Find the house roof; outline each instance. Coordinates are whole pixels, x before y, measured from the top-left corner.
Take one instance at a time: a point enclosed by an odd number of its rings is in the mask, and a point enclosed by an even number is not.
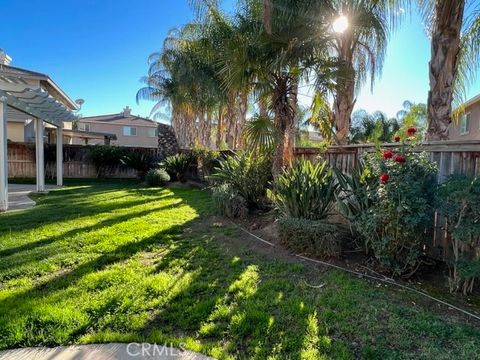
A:
[[[43,87],[59,101],[67,107],[72,110],[78,110],[78,105],[51,79],[48,75],[41,73],[8,65],[0,64],[0,79],[9,82],[13,81],[19,83],[27,85],[28,83],[24,80],[27,79],[38,80]]]
[[[480,94],[477,95],[470,99],[466,101],[463,105],[465,108],[470,106],[480,101]]]
[[[153,120],[135,115],[125,114],[122,112],[120,113],[112,114],[95,116],[83,117],[78,120],[81,121],[98,122],[119,124],[126,125],[132,125],[132,123],[136,125],[143,125],[147,126],[151,125],[154,126],[158,126],[159,123]]]

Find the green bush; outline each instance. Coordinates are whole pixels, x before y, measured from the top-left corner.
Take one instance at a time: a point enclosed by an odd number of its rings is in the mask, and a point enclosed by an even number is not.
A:
[[[192,149],[192,156],[196,161],[197,169],[202,169],[203,174],[203,178],[208,178],[213,172],[216,167],[218,167],[220,160],[222,156],[219,151],[200,149]]]
[[[162,168],[157,168],[159,169],[150,169],[146,174],[145,179],[148,186],[156,187],[161,186],[163,186],[170,181],[170,177],[166,170]]]
[[[147,171],[153,168],[155,164],[155,158],[151,155],[147,153],[139,152],[127,152],[120,161],[125,165],[137,171],[137,175],[140,179],[144,180]]]
[[[89,147],[88,156],[92,162],[95,166],[97,171],[97,178],[103,178],[110,175],[120,164],[123,156],[124,152],[121,148],[115,146],[107,145],[96,145]]]
[[[330,257],[338,255],[341,247],[341,233],[336,225],[324,221],[304,219],[300,218],[285,217],[278,220],[279,234],[281,240],[287,247],[293,251],[310,255],[322,257]]]
[[[276,179],[274,191],[274,198],[278,208],[284,216],[296,218],[301,218],[313,220],[325,219],[332,212],[335,198],[336,185],[332,170],[328,166],[326,162],[321,162],[314,164],[307,160],[301,159],[295,163],[292,167],[287,169]]]
[[[434,212],[434,201],[436,186],[435,176],[436,170],[436,164],[430,161],[427,154],[414,152],[408,146],[402,146],[397,149],[368,155],[365,160],[365,172],[377,179],[375,182],[369,182],[365,188],[369,205],[368,209],[363,208],[362,212],[356,214],[353,223],[363,238],[367,247],[383,267],[394,275],[403,275],[408,277],[418,269],[427,232],[433,228]]]
[[[266,195],[269,183],[272,177],[271,172],[271,161],[270,157],[259,156],[255,156],[245,153],[240,153],[226,158],[219,161],[219,165],[214,169],[214,173],[209,178],[215,184],[227,184],[246,200],[249,210],[258,209],[262,209],[266,207],[268,203]]]
[[[462,176],[453,176],[439,187],[438,202],[438,209],[442,215],[446,216],[449,224],[448,229],[451,234],[454,258],[451,264],[449,283],[451,292],[462,291],[465,295],[472,292],[475,280],[480,278],[480,178],[470,178]]]
[[[192,160],[191,156],[184,153],[180,153],[175,155],[167,157],[164,161],[163,164],[166,170],[170,176],[172,181],[177,181],[186,182],[186,175]]]
[[[226,184],[221,184],[212,188],[212,195],[215,207],[217,211],[220,215],[225,216],[229,218],[241,218],[246,216],[248,212],[247,204],[245,199],[234,190],[230,185]]]

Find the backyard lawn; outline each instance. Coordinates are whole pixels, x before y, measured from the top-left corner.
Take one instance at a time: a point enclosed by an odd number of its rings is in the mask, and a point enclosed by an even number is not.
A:
[[[270,359],[363,358],[371,359],[402,358],[480,358],[480,326],[406,291],[371,283],[344,273],[297,262],[294,258],[275,259],[275,254],[250,246],[253,241],[228,223],[210,216],[212,206],[209,193],[194,189],[148,189],[126,182],[116,184],[100,182],[67,187],[38,198],[38,205],[34,209],[0,215],[0,349],[30,346],[87,343],[144,341],[181,346],[220,358],[247,358]]]

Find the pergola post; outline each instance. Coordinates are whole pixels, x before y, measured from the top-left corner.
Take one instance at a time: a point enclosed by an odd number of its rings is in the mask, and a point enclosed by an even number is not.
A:
[[[8,208],[8,162],[7,131],[7,109],[6,98],[0,96],[0,211],[6,211]]]
[[[56,173],[57,185],[59,186],[63,186],[63,128],[61,125],[56,128],[56,166],[57,168]]]
[[[45,182],[44,159],[44,131],[43,120],[39,118],[36,119],[35,129],[36,149],[36,184],[37,192],[41,192],[45,191]]]

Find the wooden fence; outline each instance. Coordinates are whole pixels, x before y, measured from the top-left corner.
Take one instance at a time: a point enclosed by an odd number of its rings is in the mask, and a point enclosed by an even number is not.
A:
[[[419,152],[424,151],[428,153],[432,161],[436,162],[438,167],[437,182],[442,183],[449,175],[456,174],[460,174],[470,176],[480,176],[480,140],[470,140],[468,141],[440,141],[425,143],[414,150]],[[331,166],[335,166],[343,172],[349,174],[361,158],[367,153],[375,151],[374,145],[363,144],[359,145],[333,146],[326,149],[310,148],[299,148],[295,149],[295,157],[304,157],[310,160],[315,161],[322,159],[326,160]],[[445,218],[436,213],[434,223],[434,228],[432,234],[426,234],[425,241],[425,245],[428,255],[443,260],[449,260],[453,258],[453,251],[452,240],[448,230],[448,224]],[[397,143],[382,144],[381,149],[395,148],[400,145]],[[473,252],[480,252],[480,249],[468,249],[464,248],[463,251]]]
[[[36,176],[35,145],[26,143],[8,143],[8,174],[9,178],[30,178]],[[64,145],[63,150],[63,155],[64,161],[63,166],[64,178],[95,178],[97,174],[97,169],[90,160],[88,154],[88,150],[89,146],[79,145]],[[45,173],[47,178],[54,178],[56,175],[56,152],[55,145],[45,145]],[[109,177],[116,178],[135,178],[137,175],[136,171],[128,167],[119,165],[115,168]],[[139,148],[127,147],[128,151],[137,152],[145,152],[155,156],[160,156],[159,150],[155,148]]]

